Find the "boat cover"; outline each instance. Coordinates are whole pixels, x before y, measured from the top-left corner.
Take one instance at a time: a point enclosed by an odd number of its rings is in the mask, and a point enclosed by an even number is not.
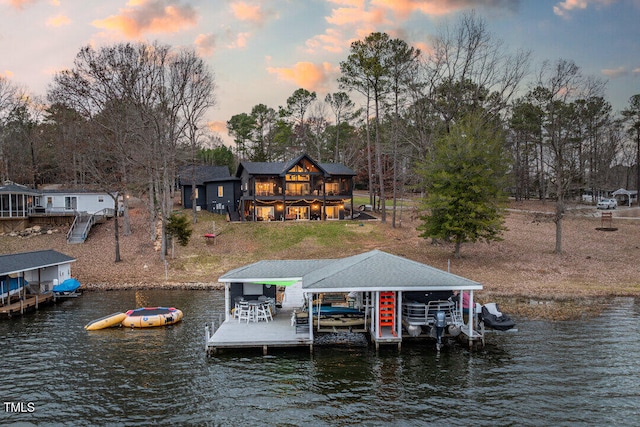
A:
[[[79,281],[74,278],[70,278],[57,285],[52,288],[53,292],[60,293],[68,293],[76,291],[81,285]]]
[[[515,322],[508,316],[499,311],[497,303],[488,303],[482,306],[481,318],[484,323],[486,327],[497,330],[504,331],[511,329],[515,326]]]

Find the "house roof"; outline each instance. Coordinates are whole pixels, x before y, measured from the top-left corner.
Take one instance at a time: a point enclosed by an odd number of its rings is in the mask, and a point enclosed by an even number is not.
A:
[[[64,264],[77,261],[76,259],[56,251],[51,250],[38,251],[5,255],[0,255],[0,276],[6,275]]]
[[[39,191],[29,188],[23,185],[12,183],[14,182],[5,181],[0,187],[0,194],[20,194],[35,195],[39,195],[40,193]]]
[[[231,271],[220,277],[219,282],[237,282],[270,283],[277,281],[302,281],[302,288],[318,293],[323,292],[350,291],[373,291],[452,290],[457,289],[462,290],[483,289],[480,283],[452,274],[418,262],[377,250],[341,259],[282,261],[262,261]]]
[[[196,185],[202,185],[206,182],[229,178],[231,177],[227,166],[213,166],[189,165],[180,169],[179,174],[179,183],[181,186],[192,185],[194,181]]]
[[[307,155],[303,154],[287,162],[241,162],[237,171],[236,176],[240,176],[245,169],[250,175],[276,175],[283,176],[294,166],[301,161],[304,157],[314,164],[326,175],[342,175],[355,176],[356,174],[353,170],[342,164],[334,163],[317,163]]]
[[[267,282],[284,281],[282,282],[291,281],[296,282],[302,280],[303,277],[310,272],[336,261],[329,259],[316,259],[314,260],[264,260],[235,269],[228,272],[221,276],[217,281],[224,282],[263,283]]]

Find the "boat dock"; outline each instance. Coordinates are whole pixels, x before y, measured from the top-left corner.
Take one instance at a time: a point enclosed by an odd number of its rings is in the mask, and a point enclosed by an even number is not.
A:
[[[420,263],[380,251],[376,250],[341,259],[303,260],[264,260],[232,270],[221,276],[218,281],[225,285],[225,310],[218,324],[206,328],[206,352],[211,354],[223,349],[261,348],[265,355],[270,347],[308,347],[311,352],[317,337],[328,334],[362,333],[377,350],[381,346],[395,345],[400,351],[403,340],[427,339],[435,340],[438,351],[445,339],[456,338],[465,341],[470,348],[479,343],[484,344],[483,333],[477,329],[478,318],[474,310],[474,291],[483,289],[481,284]],[[251,309],[270,302],[272,316],[250,316]],[[468,294],[468,309],[460,299],[454,302],[454,296]],[[464,308],[468,310],[468,323],[463,318]]]
[[[11,317],[15,315],[21,315],[28,311],[37,310],[42,305],[49,304],[55,300],[53,293],[44,294],[28,295],[28,296],[10,304],[0,306],[0,315],[8,317]]]
[[[308,347],[312,350],[313,340],[309,335],[308,328],[303,332],[292,323],[293,310],[281,310],[273,317],[273,321],[267,322],[241,322],[236,319],[230,319],[224,322],[216,329],[206,327],[206,348],[207,354],[215,354],[218,350],[225,349],[254,348],[260,348],[266,356],[269,347],[273,348],[292,347]]]

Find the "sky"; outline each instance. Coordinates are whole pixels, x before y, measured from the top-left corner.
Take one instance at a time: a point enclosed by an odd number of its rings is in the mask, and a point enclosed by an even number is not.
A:
[[[55,73],[72,67],[75,56],[84,45],[98,47],[124,42],[160,42],[177,48],[184,47],[196,49],[215,75],[217,103],[207,117],[210,127],[227,140],[226,121],[236,114],[250,112],[252,107],[261,103],[276,109],[298,88],[316,91],[319,99],[338,90],[339,63],[347,58],[351,42],[361,40],[374,31],[386,32],[428,53],[432,38],[444,23],[455,23],[460,14],[473,10],[484,19],[490,32],[512,52],[521,49],[532,50],[532,74],[546,60],[568,59],[574,61],[586,75],[607,80],[605,96],[616,112],[624,109],[632,95],[640,93],[640,0],[254,0],[0,0],[0,75],[25,88],[34,96],[44,97]]]

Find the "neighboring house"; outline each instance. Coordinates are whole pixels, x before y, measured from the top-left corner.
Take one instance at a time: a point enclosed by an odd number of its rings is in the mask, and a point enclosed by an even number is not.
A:
[[[234,187],[239,185],[235,184],[238,180],[230,175],[228,167],[224,166],[197,166],[191,165],[182,168],[179,172],[178,178],[178,182],[181,189],[181,200],[182,204],[185,209],[192,209],[194,200],[198,208],[220,213],[225,213],[227,209],[235,211],[236,199]],[[195,182],[195,197],[192,197],[193,190],[192,186]]]
[[[34,204],[34,198],[38,196],[41,192],[29,188],[25,186],[8,181],[5,181],[0,187],[0,218],[28,218],[30,212]]]
[[[21,231],[35,223],[41,225],[49,223],[58,225],[65,224],[71,224],[75,217],[81,213],[92,215],[99,212],[108,217],[114,215],[114,200],[108,193],[82,190],[69,190],[51,189],[35,190],[22,185],[9,182],[4,182],[0,187],[0,232]]]
[[[85,212],[89,214],[94,214],[102,211],[109,210],[112,214],[115,210],[115,202],[113,197],[106,192],[78,190],[44,189],[40,191],[40,195],[35,197],[35,201],[34,212],[39,213],[53,214],[60,213],[66,213]]]
[[[317,163],[305,153],[288,162],[243,162],[239,165],[236,175],[241,181],[240,211],[244,220],[255,221],[309,219],[342,219],[351,214],[345,211],[345,203],[353,204],[353,178],[357,173],[342,164],[326,163]]]

